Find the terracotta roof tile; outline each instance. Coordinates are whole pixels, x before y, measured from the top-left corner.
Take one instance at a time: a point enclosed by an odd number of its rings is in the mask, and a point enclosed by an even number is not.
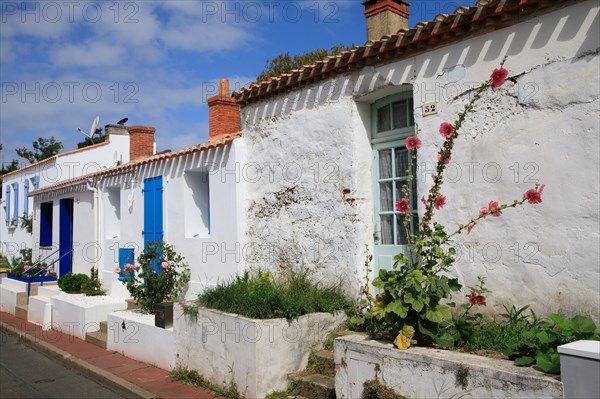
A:
[[[379,40],[371,41],[362,46],[358,46],[334,56],[329,56],[323,60],[261,82],[256,82],[233,93],[233,97],[241,104],[268,97],[290,89],[326,78],[332,75],[344,73],[360,65],[370,65],[386,61],[393,57],[405,57],[432,47],[451,43],[486,28],[500,29],[519,22],[525,17],[541,10],[561,6],[574,0],[478,0],[476,4],[470,7],[464,6],[458,7],[452,14],[439,14],[432,20],[418,23],[411,29],[400,29],[395,35],[387,35]]]
[[[83,182],[88,179],[101,176],[118,174],[131,169],[144,165],[168,159],[182,156],[197,152],[208,150],[208,149],[221,147],[231,143],[234,140],[241,137],[241,132],[233,134],[224,134],[212,137],[207,142],[167,153],[156,154],[146,158],[133,161],[114,167],[105,169],[97,172],[65,180],[52,185],[31,191],[28,195],[34,195]]]

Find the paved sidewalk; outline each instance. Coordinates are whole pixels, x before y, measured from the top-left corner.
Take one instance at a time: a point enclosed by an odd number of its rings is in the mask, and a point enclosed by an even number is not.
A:
[[[151,399],[149,398],[178,399],[192,398],[201,399],[211,399],[218,398],[214,392],[181,383],[170,376],[169,372],[126,357],[116,352],[103,349],[77,338],[58,331],[42,331],[40,326],[27,322],[5,312],[0,312],[0,327],[8,331],[19,335],[35,348],[59,359],[116,389],[126,397]]]

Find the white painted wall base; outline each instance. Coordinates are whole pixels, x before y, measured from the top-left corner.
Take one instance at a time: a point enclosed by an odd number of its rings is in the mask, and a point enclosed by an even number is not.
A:
[[[258,320],[208,309],[200,308],[197,318],[191,318],[183,314],[182,306],[176,303],[174,309],[174,329],[176,333],[176,341],[178,365],[187,369],[196,370],[213,383],[227,386],[233,381],[242,395],[249,398],[261,398],[275,390],[285,390],[288,382],[287,374],[306,368],[311,347],[320,346],[331,332],[345,322],[346,316],[342,311],[335,314],[321,313],[310,314],[291,321],[283,319]]]
[[[18,301],[18,294],[27,291],[27,284],[23,282],[6,277],[1,279],[0,286],[0,311],[6,312],[14,315],[16,306]]]
[[[176,354],[175,335],[173,328],[167,329],[158,328],[154,324],[154,315],[148,314],[144,314],[136,310],[125,310],[108,314],[108,324],[107,349],[116,351],[130,358],[154,365],[165,370],[171,370],[175,368],[176,364]],[[125,322],[125,328],[122,327]]]
[[[82,294],[67,294],[65,293],[51,298],[52,310],[52,328],[84,340],[87,332],[99,331],[99,322],[107,320],[107,315],[112,312],[119,310],[123,310],[127,308],[127,303],[123,300],[114,298],[107,296],[97,296],[93,297]]]
[[[337,399],[352,399],[362,397],[364,381],[376,378],[383,384],[393,389],[398,393],[410,398],[466,397],[481,398],[562,398],[562,384],[556,377],[537,371],[530,367],[516,367],[513,362],[506,360],[494,359],[468,354],[428,348],[416,347],[401,351],[391,345],[371,340],[365,335],[351,335],[336,338],[334,342],[334,359],[336,366],[335,384]],[[462,368],[467,369],[466,386],[462,384],[457,372]]]
[[[29,322],[40,325],[42,326],[42,330],[47,330],[51,329],[52,325],[52,310],[51,299],[43,296],[30,296],[27,317]]]

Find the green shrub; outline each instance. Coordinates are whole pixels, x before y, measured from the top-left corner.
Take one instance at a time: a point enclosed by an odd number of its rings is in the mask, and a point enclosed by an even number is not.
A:
[[[82,285],[86,284],[90,279],[87,275],[83,274],[73,274],[69,272],[59,278],[57,282],[60,289],[65,292],[70,293],[82,292]]]
[[[107,291],[102,288],[102,284],[98,276],[98,271],[95,267],[91,267],[91,278],[87,281],[83,282],[81,286],[81,290],[83,291],[86,296],[98,296],[105,295]]]
[[[208,290],[198,296],[198,305],[238,314],[252,318],[263,319],[279,318],[283,317],[291,319],[310,313],[321,312],[333,312],[339,310],[353,311],[353,307],[351,302],[345,298],[339,285],[324,285],[311,281],[306,271],[292,272],[286,277],[275,280],[270,273],[259,273],[253,276],[248,272],[229,281],[219,284],[213,289]]]
[[[363,399],[405,399],[405,397],[396,393],[394,390],[382,384],[377,380],[367,380],[363,385]]]

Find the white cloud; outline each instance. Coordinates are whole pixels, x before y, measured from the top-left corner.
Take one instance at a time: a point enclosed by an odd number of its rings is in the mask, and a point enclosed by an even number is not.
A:
[[[50,53],[50,60],[57,66],[75,67],[77,66],[92,67],[107,67],[122,64],[126,50],[122,46],[100,42],[89,41],[80,45],[68,44]]]

